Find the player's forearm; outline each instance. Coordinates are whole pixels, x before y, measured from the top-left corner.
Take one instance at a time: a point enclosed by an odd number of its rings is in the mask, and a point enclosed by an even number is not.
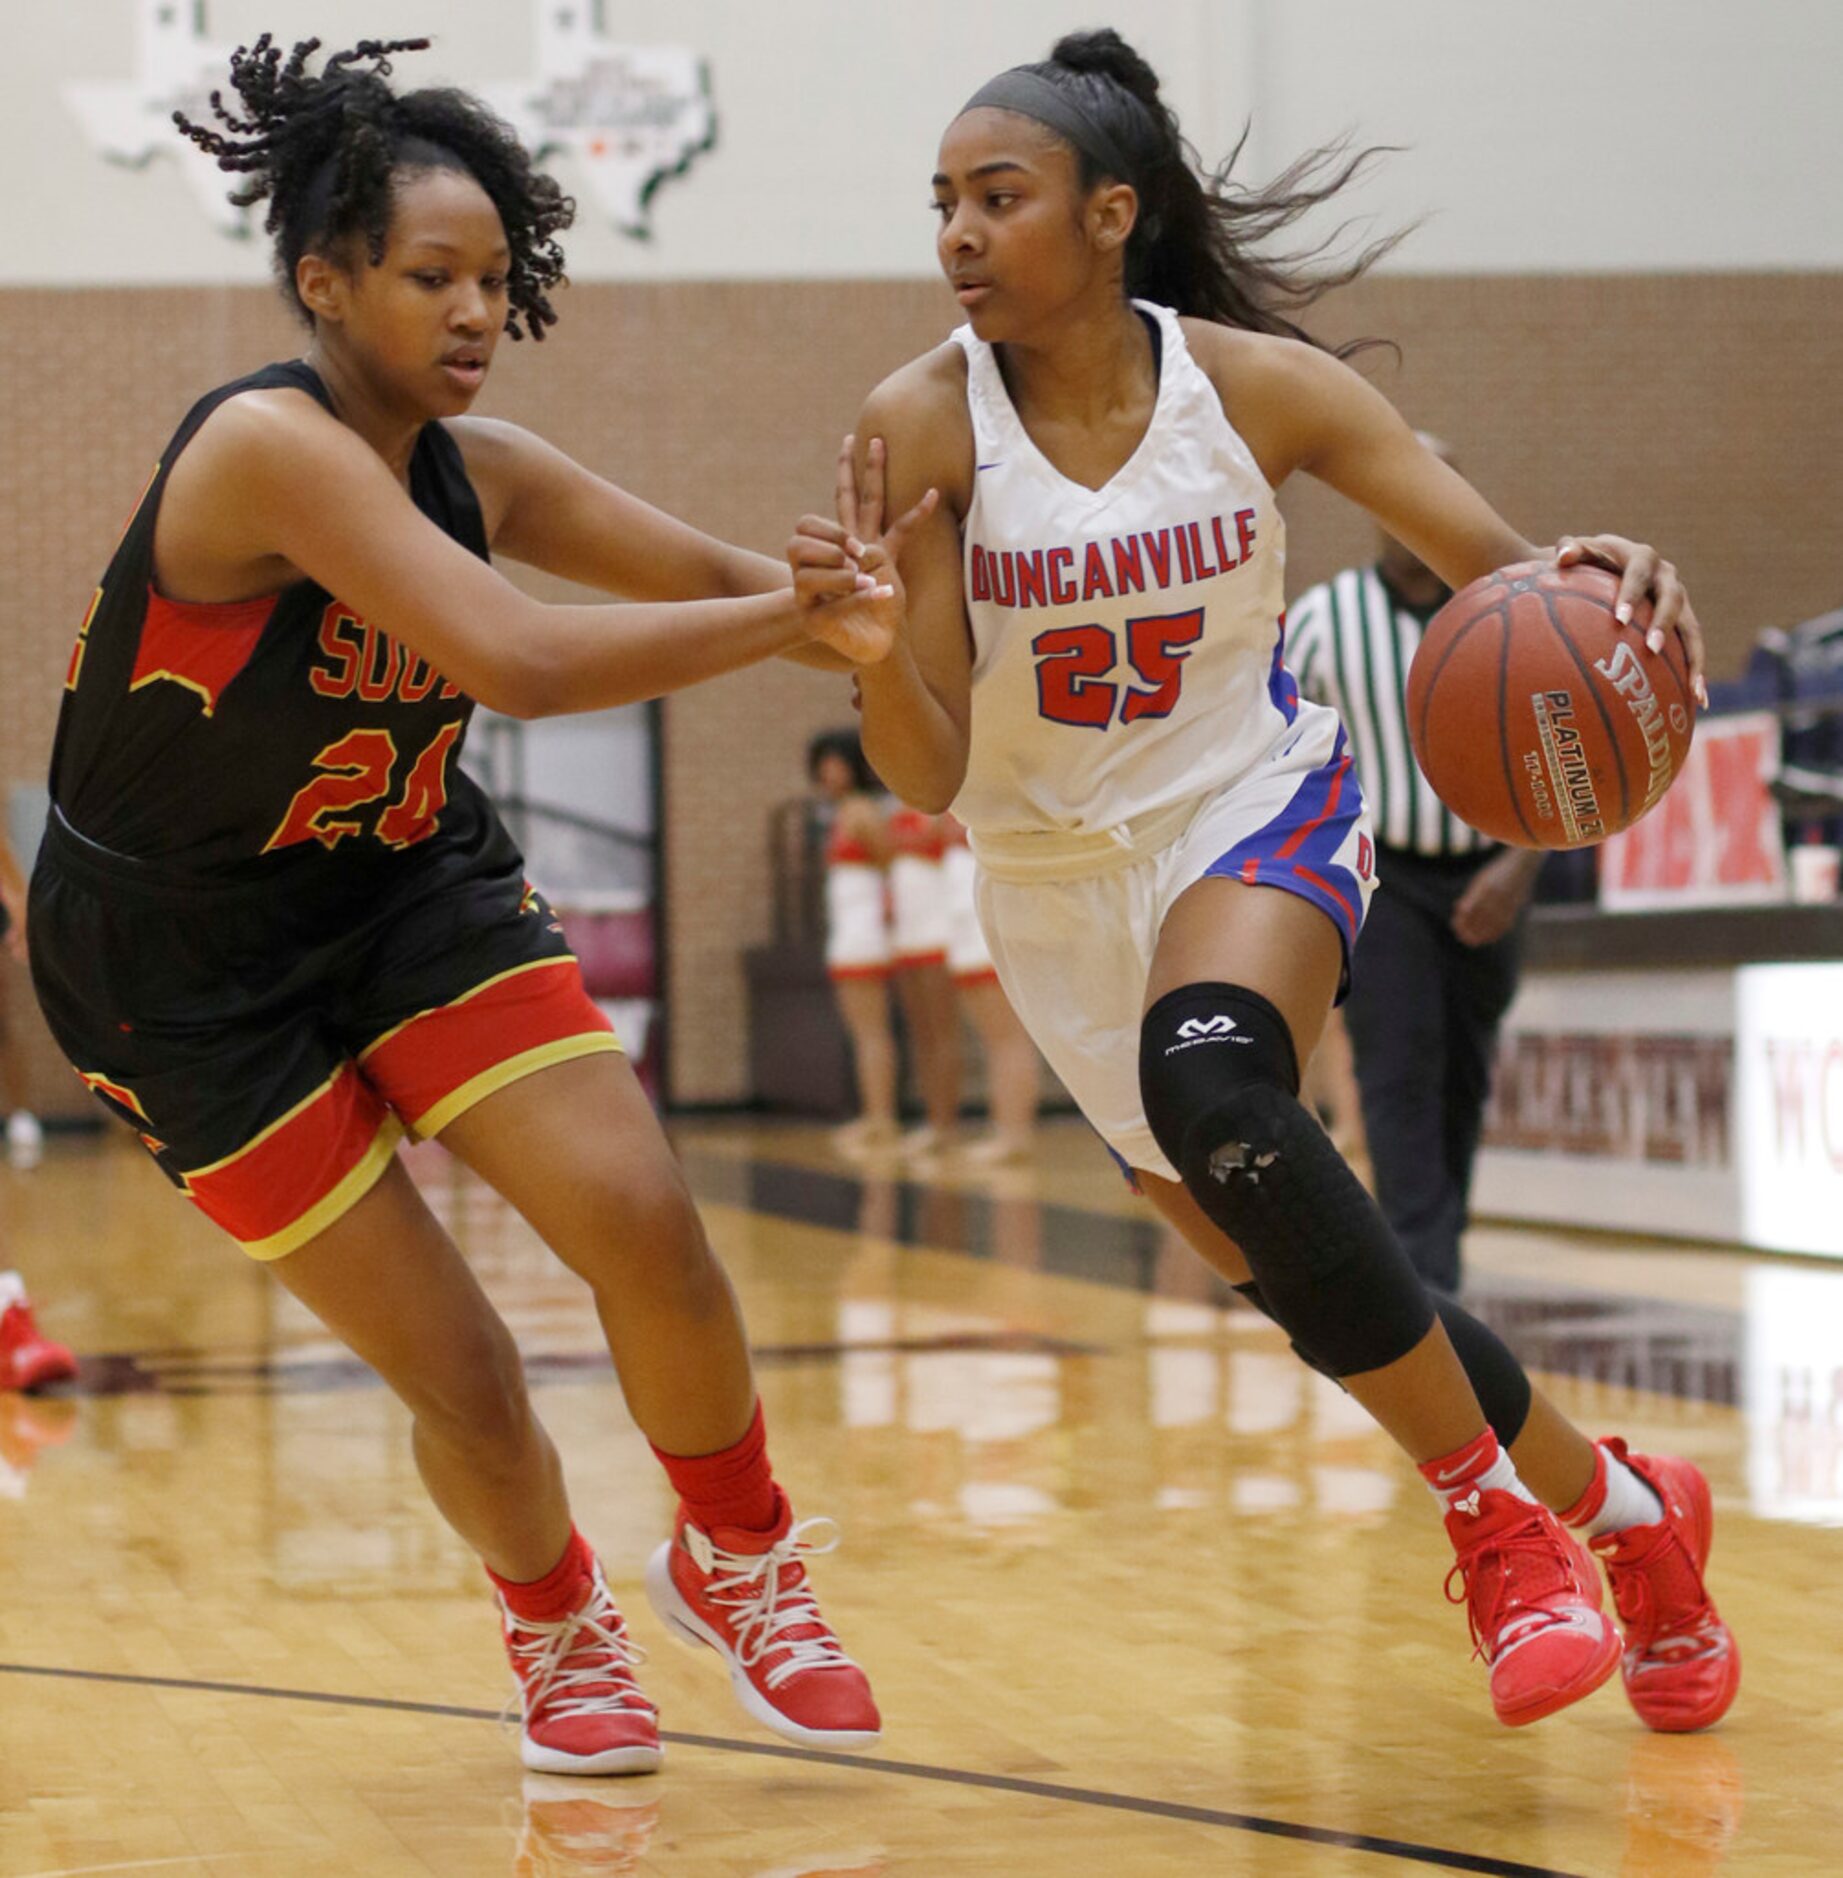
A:
[[[792,573],[787,563],[732,546],[723,570],[723,591],[734,598],[785,591],[792,586]],[[784,649],[780,655],[789,662],[831,673],[843,673],[855,669],[849,659],[829,646],[811,639],[803,639],[800,643]]]
[[[901,644],[890,658],[859,673],[864,754],[886,786],[904,802],[931,813],[946,812],[960,789],[967,761],[967,735],[929,689],[905,648]]]
[[[591,711],[655,698],[701,681],[741,669],[809,642],[803,615],[789,586],[743,597],[679,603],[542,607],[514,668],[495,674],[491,689],[469,687],[485,703],[508,714],[528,718]]]

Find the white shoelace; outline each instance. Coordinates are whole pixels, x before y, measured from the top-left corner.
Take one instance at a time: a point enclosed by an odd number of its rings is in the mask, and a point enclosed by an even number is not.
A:
[[[736,1554],[713,1546],[706,1596],[735,1614],[733,1622],[737,1660],[750,1669],[777,1648],[787,1653],[762,1674],[766,1687],[773,1691],[794,1675],[811,1670],[849,1666],[852,1661],[824,1622],[804,1573],[803,1560],[834,1551],[841,1540],[836,1522],[822,1517],[799,1522],[765,1554]],[[782,1568],[791,1564],[800,1568],[795,1584],[782,1587]],[[795,1638],[785,1633],[805,1626],[818,1630],[816,1635]],[[820,1528],[829,1533],[823,1543],[811,1535]]]
[[[652,1708],[631,1677],[631,1671],[646,1660],[645,1650],[626,1636],[619,1613],[598,1572],[590,1599],[578,1610],[553,1623],[526,1619],[504,1606],[505,1634],[522,1685],[506,1706],[508,1720],[521,1700],[527,1721],[542,1706],[554,1717],[613,1712],[629,1708]],[[570,1665],[569,1659],[580,1651],[588,1653],[584,1661]],[[597,1693],[569,1693],[587,1689],[591,1685],[604,1685]]]

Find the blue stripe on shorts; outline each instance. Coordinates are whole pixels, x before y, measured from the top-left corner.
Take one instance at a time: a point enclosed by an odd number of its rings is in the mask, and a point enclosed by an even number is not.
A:
[[[1287,890],[1317,905],[1334,923],[1344,944],[1347,971],[1363,917],[1363,893],[1353,871],[1335,859],[1365,807],[1341,725],[1331,758],[1303,779],[1282,812],[1214,861],[1204,874]]]

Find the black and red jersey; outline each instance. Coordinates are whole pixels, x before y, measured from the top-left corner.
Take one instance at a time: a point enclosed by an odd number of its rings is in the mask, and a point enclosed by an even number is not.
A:
[[[360,873],[432,837],[474,830],[486,809],[477,789],[456,765],[473,703],[428,663],[310,580],[256,599],[225,604],[175,603],[153,587],[153,537],[172,466],[206,419],[228,399],[257,388],[307,391],[331,412],[330,394],[310,366],[294,360],[271,365],[209,393],[191,409],[162,456],[89,607],[72,656],[52,761],[52,801],[76,833],[120,855],[190,871]],[[489,558],[483,520],[456,441],[438,422],[419,435],[410,463],[410,496],[423,514],[470,552]]]

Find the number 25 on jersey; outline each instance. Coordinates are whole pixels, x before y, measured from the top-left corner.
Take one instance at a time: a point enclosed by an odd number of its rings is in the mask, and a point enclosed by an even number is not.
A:
[[[1180,699],[1184,662],[1203,633],[1204,611],[1200,608],[1174,614],[1133,618],[1126,622],[1124,652],[1127,665],[1143,683],[1117,682],[1113,677],[1123,652],[1114,631],[1097,623],[1048,629],[1034,637],[1039,715],[1054,722],[1096,729],[1170,715]]]

